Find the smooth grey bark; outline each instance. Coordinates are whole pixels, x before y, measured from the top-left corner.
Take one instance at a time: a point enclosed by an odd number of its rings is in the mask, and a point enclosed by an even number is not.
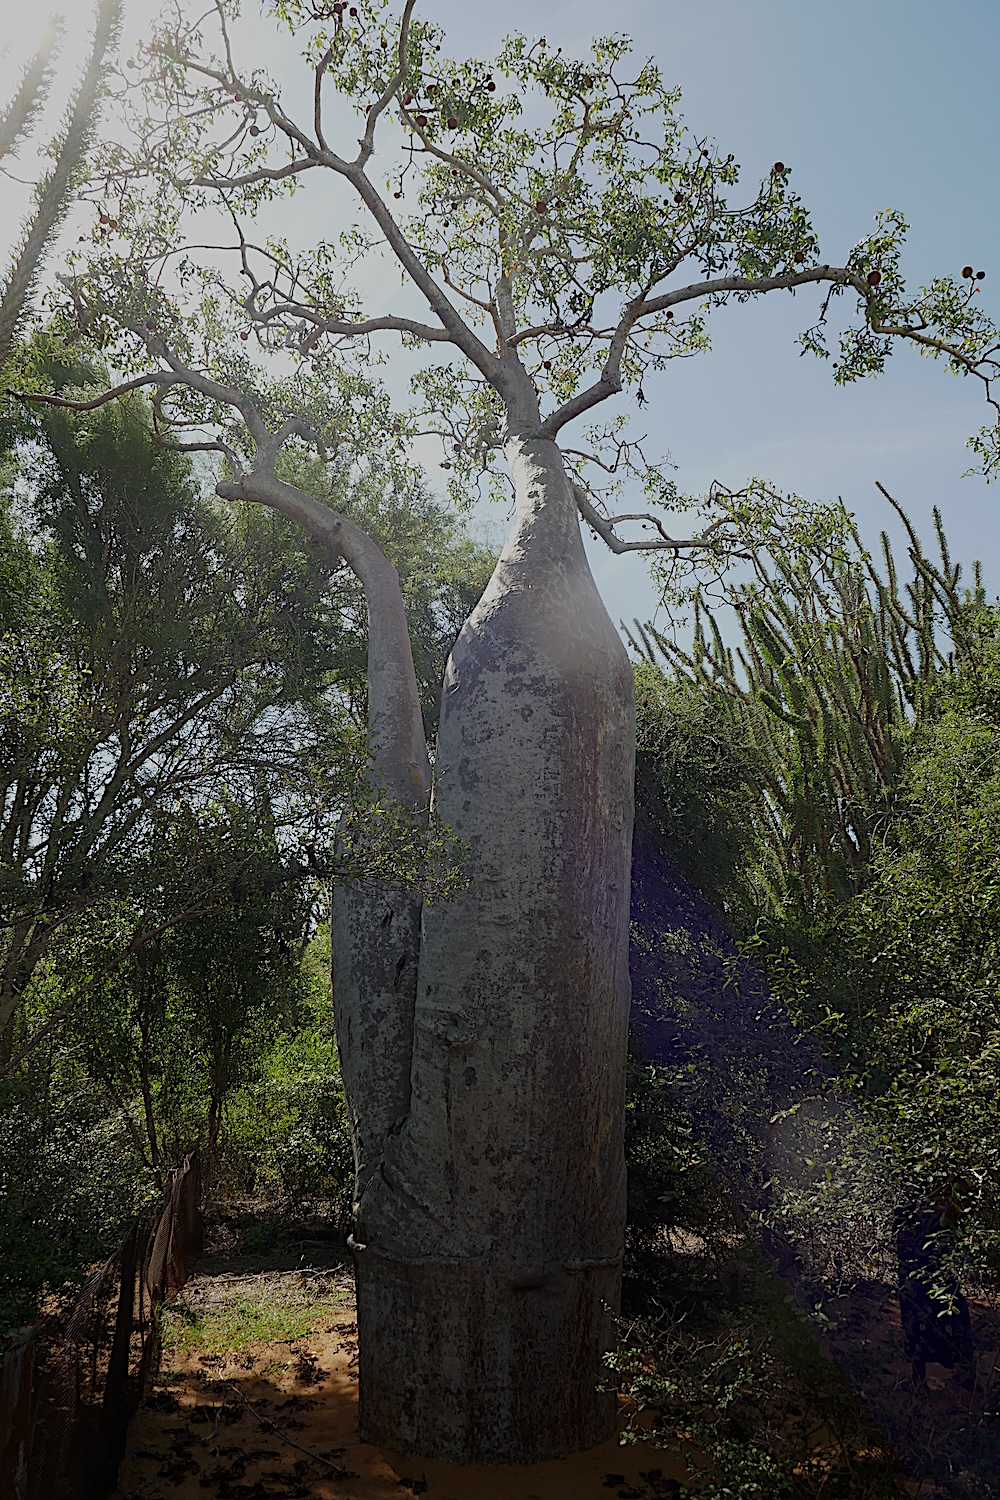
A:
[[[421,900],[415,893],[358,882],[334,886],[332,909],[333,995],[335,1027],[355,1158],[356,1198],[380,1165],[385,1134],[405,1115],[408,1106]],[[367,683],[369,774],[365,793],[418,817],[427,812],[430,772],[405,610],[396,570],[373,540],[346,517],[339,516],[311,496],[269,475],[255,472],[217,487],[222,498],[251,500],[272,507],[304,527],[330,554],[347,562],[365,591],[369,618]]]
[[[423,912],[408,1111],[386,1136],[381,1166],[363,1186],[356,1225],[362,1435],[407,1452],[464,1462],[531,1463],[603,1441],[614,1427],[615,1397],[599,1390],[618,1304],[625,1215],[624,1086],[629,998],[627,954],[634,745],[633,682],[627,656],[592,580],[581,540],[575,499],[554,442],[515,435],[506,446],[518,496],[514,526],[486,592],[457,639],[445,676],[433,804],[444,823],[471,845],[472,887],[452,904],[427,904]]]

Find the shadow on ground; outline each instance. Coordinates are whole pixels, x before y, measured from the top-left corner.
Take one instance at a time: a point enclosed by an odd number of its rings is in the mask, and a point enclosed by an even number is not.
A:
[[[351,1276],[342,1267],[246,1270],[217,1261],[194,1277],[167,1316],[163,1362],[154,1387],[133,1423],[115,1500],[205,1500],[270,1500],[288,1496],[323,1500],[397,1500],[410,1493],[436,1500],[592,1500],[615,1495],[631,1500],[675,1500],[685,1473],[680,1457],[642,1445],[619,1446],[617,1439],[564,1460],[502,1469],[411,1460],[359,1441],[357,1426],[357,1340]]]

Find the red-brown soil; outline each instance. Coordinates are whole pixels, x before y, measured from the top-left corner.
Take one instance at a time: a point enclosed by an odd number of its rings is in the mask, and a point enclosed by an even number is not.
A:
[[[357,1426],[356,1330],[350,1275],[325,1276],[312,1329],[291,1339],[254,1341],[237,1352],[202,1353],[168,1343],[156,1384],[134,1422],[115,1500],[205,1500],[269,1500],[273,1497],[307,1497],[311,1500],[399,1500],[409,1494],[425,1494],[431,1500],[605,1500],[610,1496],[669,1500],[686,1474],[681,1457],[655,1448],[612,1441],[561,1461],[500,1469],[410,1459],[359,1441]],[[192,1278],[180,1304],[193,1311],[245,1289],[249,1278],[225,1274]],[[283,1290],[302,1277],[296,1272],[271,1272],[258,1279]]]

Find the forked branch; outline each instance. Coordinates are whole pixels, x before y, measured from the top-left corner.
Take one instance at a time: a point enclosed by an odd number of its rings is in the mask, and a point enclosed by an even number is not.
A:
[[[609,517],[603,515],[596,507],[581,485],[573,482],[573,490],[581,517],[616,555],[634,551],[671,550],[703,550],[715,553],[723,552],[723,545],[715,535],[723,523],[721,519],[710,524],[701,534],[688,538],[676,538],[669,535],[659,518],[653,513],[632,513]],[[630,541],[619,538],[614,527],[625,522],[636,522],[652,526],[658,534],[654,537]]]

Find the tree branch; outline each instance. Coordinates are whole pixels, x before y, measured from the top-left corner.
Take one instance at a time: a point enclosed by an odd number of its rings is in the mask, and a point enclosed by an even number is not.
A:
[[[257,468],[235,481],[221,481],[215,489],[222,499],[250,501],[270,507],[298,523],[333,555],[344,559],[362,584],[369,609],[368,675],[369,741],[373,759],[373,772],[380,789],[405,805],[423,807],[429,794],[430,772],[406,616],[397,572],[373,539],[346,517],[333,512],[314,497]]]
[[[440,321],[450,340],[498,390],[505,384],[503,365],[471,329],[415,252],[379,193],[362,171],[350,171],[345,173],[385,236],[390,249]]]
[[[719,543],[711,541],[712,534],[722,525],[721,520],[714,522],[700,536],[684,539],[669,537],[658,517],[652,514],[631,514],[614,517],[605,517],[598,511],[581,485],[571,481],[578,508],[583,519],[601,538],[613,553],[618,554],[634,551],[705,549],[715,552],[722,551]],[[628,542],[621,539],[614,532],[614,525],[626,521],[639,521],[652,524],[660,534],[658,538]]]
[[[360,337],[374,332],[391,331],[409,334],[424,341],[451,342],[451,335],[445,330],[405,316],[389,314],[355,321],[342,319],[326,318],[315,309],[307,304],[285,302],[273,304],[266,312],[258,312],[248,307],[248,313],[254,323],[263,326],[280,317],[294,317],[311,323],[323,332],[340,337]]]
[[[5,388],[5,395],[26,404],[43,405],[80,412],[93,411],[138,389],[154,385],[164,390],[182,383],[180,377],[166,372],[156,372],[141,376],[108,389],[93,398],[82,400],[62,397],[48,393],[23,391],[9,387]]]
[[[614,333],[606,362],[598,380],[571,398],[547,417],[540,430],[544,437],[555,438],[563,426],[621,389],[621,361],[633,328],[644,319],[689,301],[734,293],[761,294],[780,289],[791,289],[820,281],[853,286],[867,302],[874,296],[873,288],[858,275],[846,268],[823,265],[802,271],[783,273],[761,278],[734,276],[713,278],[665,293],[654,298],[643,295],[629,303]]]
[[[416,0],[406,0],[401,17],[397,54],[398,61],[396,72],[377,101],[369,109],[360,150],[353,164],[358,169],[362,171],[373,154],[375,129],[378,119],[404,84],[407,76],[407,63],[406,54],[411,16]]]
[[[264,181],[278,181],[324,164],[321,160],[306,158],[299,158],[290,161],[280,168],[259,168],[232,178],[221,177],[197,177],[179,181],[179,187],[203,187],[223,191],[228,191],[234,188],[251,186]]]
[[[642,298],[636,318],[644,318],[690,300],[736,292],[756,294],[781,289],[790,289],[814,283],[827,282],[853,286],[866,301],[872,298],[874,290],[861,276],[845,267],[836,267],[825,264],[800,271],[780,273],[767,277],[728,276],[710,279],[668,292],[654,298]]]

